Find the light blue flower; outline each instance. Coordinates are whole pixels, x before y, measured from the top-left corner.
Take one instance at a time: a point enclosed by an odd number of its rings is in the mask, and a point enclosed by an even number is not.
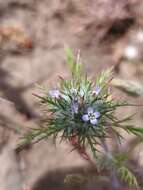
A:
[[[95,95],[98,95],[101,91],[101,87],[100,86],[96,86],[92,93]]]
[[[75,88],[71,88],[71,90],[70,91],[73,96],[76,96],[78,94],[78,90]]]
[[[98,122],[98,118],[100,117],[100,113],[96,111],[93,111],[95,110],[91,107],[90,106],[87,110],[87,114],[85,114],[82,116],[82,120],[86,122],[89,121],[90,121],[91,124],[96,125]]]
[[[77,114],[78,112],[79,107],[78,103],[78,99],[76,98],[74,98],[71,105],[71,109],[72,113],[73,113]]]
[[[50,92],[49,90],[49,95],[53,98],[59,99],[61,95],[60,91],[58,90],[51,90]]]

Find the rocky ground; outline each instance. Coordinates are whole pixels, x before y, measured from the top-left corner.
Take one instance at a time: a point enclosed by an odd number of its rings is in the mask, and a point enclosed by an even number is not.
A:
[[[42,111],[37,100],[32,94],[36,91],[35,85],[36,83],[45,85],[49,87],[54,86],[57,80],[59,75],[67,77],[69,74],[65,59],[64,48],[67,46],[76,49],[80,48],[85,71],[95,79],[102,69],[107,68],[112,65],[115,67],[115,77],[126,80],[135,81],[134,97],[117,90],[116,89],[114,94],[117,98],[128,99],[133,102],[140,104],[143,100],[143,49],[143,1],[139,0],[81,0],[46,0],[0,0],[0,100],[0,161],[1,165],[0,176],[0,182],[1,190],[40,190],[65,189],[74,189],[76,186],[67,186],[62,183],[64,174],[78,171],[77,168],[82,172],[90,170],[88,164],[75,152],[69,153],[71,147],[66,144],[62,144],[55,148],[50,140],[28,147],[17,153],[15,150],[20,137],[31,127],[38,125],[42,116]],[[127,110],[128,113],[132,113],[137,112],[136,118],[134,122],[137,126],[142,126],[143,116],[143,112],[142,108],[137,107]],[[143,164],[142,155],[142,147],[139,147],[136,156],[135,156],[141,168]],[[95,184],[84,185],[84,189],[96,189]],[[83,186],[77,185],[76,189],[83,189]],[[121,89],[128,91],[128,86]],[[120,115],[124,115],[121,110]],[[100,188],[105,190],[105,187]]]

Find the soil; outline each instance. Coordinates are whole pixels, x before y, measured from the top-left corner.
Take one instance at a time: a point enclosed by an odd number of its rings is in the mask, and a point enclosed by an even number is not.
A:
[[[111,190],[110,183],[100,184],[94,182],[75,186],[69,185],[63,183],[65,174],[72,173],[81,173],[88,172],[91,176],[92,171],[88,163],[84,160],[75,152],[69,153],[71,149],[70,145],[63,143],[54,147],[51,139],[38,143],[33,146],[29,146],[17,153],[15,149],[22,135],[31,127],[39,125],[43,114],[42,109],[38,101],[32,94],[38,91],[34,84],[44,85],[50,88],[55,86],[58,76],[69,77],[69,71],[66,64],[64,48],[68,46],[75,50],[80,49],[83,63],[84,70],[95,79],[102,70],[111,66],[115,66],[115,77],[139,82],[143,84],[143,54],[142,50],[143,44],[143,1],[137,0],[120,0],[116,1],[112,0],[81,0],[45,0],[0,0],[0,100],[0,156],[2,167],[0,174],[0,184],[3,190],[37,190],[76,189],[101,189],[107,189],[107,185]],[[132,97],[120,91],[115,89],[113,95],[118,99],[128,100],[137,104],[141,104],[143,100],[143,96],[137,97]],[[136,107],[126,109],[127,114],[137,112],[134,122],[135,125],[142,126],[143,118],[143,112],[142,108]],[[141,185],[142,183],[142,174],[141,169],[143,165],[142,156],[143,152],[141,147],[139,147],[134,158],[137,163],[138,173]],[[133,46],[138,53],[133,57],[125,50]],[[125,115],[122,109],[119,113],[121,117]],[[127,145],[131,141],[127,135]],[[122,189],[129,189],[123,185]],[[12,180],[14,175],[17,180]]]

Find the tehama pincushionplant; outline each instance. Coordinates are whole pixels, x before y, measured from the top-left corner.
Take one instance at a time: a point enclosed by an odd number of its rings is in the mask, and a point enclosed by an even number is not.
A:
[[[60,137],[60,141],[66,141],[70,143],[74,146],[74,149],[78,151],[82,157],[89,161],[91,161],[89,154],[87,154],[86,149],[91,150],[93,158],[95,159],[96,166],[98,170],[106,169],[110,171],[114,180],[112,181],[117,188],[118,183],[116,178],[120,177],[120,179],[129,184],[138,187],[138,185],[135,177],[129,169],[125,166],[126,157],[122,153],[114,154],[109,150],[107,141],[106,140],[114,137],[118,145],[122,144],[123,139],[124,140],[120,129],[124,130],[129,133],[136,135],[143,135],[143,128],[137,128],[127,123],[132,119],[132,115],[122,119],[118,119],[115,112],[119,107],[132,106],[132,105],[125,102],[120,102],[113,99],[111,95],[110,86],[110,82],[112,79],[112,69],[109,69],[101,73],[101,74],[97,79],[95,83],[86,76],[82,75],[82,67],[80,58],[79,53],[75,59],[72,52],[70,49],[66,49],[67,63],[69,66],[72,74],[72,78],[68,80],[61,77],[59,78],[59,82],[56,88],[48,91],[49,92],[43,90],[43,95],[36,95],[39,99],[41,103],[45,105],[48,109],[47,127],[40,127],[35,129],[31,129],[23,138],[21,145],[32,143],[34,143],[52,136],[54,140]],[[99,146],[103,149],[98,150]]]

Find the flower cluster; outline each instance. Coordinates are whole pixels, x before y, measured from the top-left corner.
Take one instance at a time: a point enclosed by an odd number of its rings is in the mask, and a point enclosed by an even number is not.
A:
[[[42,133],[42,139],[44,133],[46,137],[52,135],[56,138],[58,133],[61,133],[61,139],[71,142],[72,138],[76,136],[76,140],[80,146],[85,147],[87,144],[90,145],[92,151],[95,156],[96,150],[96,144],[99,145],[102,140],[114,134],[118,142],[120,143],[122,137],[118,130],[120,128],[133,133],[136,129],[124,123],[130,119],[130,117],[122,120],[120,120],[116,117],[115,112],[117,108],[123,106],[127,106],[127,103],[123,103],[117,102],[111,98],[110,83],[111,79],[112,69],[109,69],[101,73],[101,75],[97,78],[95,83],[90,79],[86,76],[82,76],[80,58],[78,54],[76,61],[74,58],[72,53],[68,48],[67,55],[67,62],[71,70],[72,74],[72,79],[65,79],[61,77],[59,82],[56,88],[47,92],[42,95],[44,96],[38,96],[43,104],[47,105],[48,112],[52,113],[48,119],[47,128],[39,131]]]
[[[104,114],[106,101],[101,101],[104,100],[104,94],[102,92],[102,90],[105,94],[105,89],[102,89],[102,87],[94,85],[91,81],[86,78],[79,81],[73,81],[63,80],[61,81],[59,89],[51,90],[47,96],[46,94],[46,102],[48,101],[50,105],[50,111],[54,113],[50,119],[51,123],[56,120],[56,124],[57,128],[60,128],[63,126],[64,135],[62,136],[69,138],[70,138],[77,133],[80,135],[85,135],[91,136],[96,135],[98,136],[100,131],[100,136],[102,131],[101,131],[103,123],[105,123]],[[102,97],[102,93],[103,95],[103,99]],[[96,128],[98,129],[96,132]],[[45,101],[44,98],[43,101]],[[62,126],[61,125],[62,122]]]
[[[83,102],[84,100],[84,92],[83,90],[79,92],[78,91],[76,88],[72,88],[69,92],[71,96],[70,106],[71,106],[71,115],[76,114],[80,113],[79,112],[80,103],[80,99],[81,97]],[[93,125],[97,125],[99,117],[100,117],[100,112],[96,111],[93,107],[88,107],[83,104],[83,112],[84,112],[87,114],[83,114],[81,118],[84,122],[86,122],[91,121],[89,122]],[[68,94],[64,93],[63,95],[59,90],[55,89],[57,90],[53,90],[49,91],[49,95],[53,98],[55,99],[59,99],[61,98],[65,99],[66,102],[68,98],[69,98],[70,101],[70,98],[68,96]],[[101,88],[96,86],[95,89],[92,90],[90,94],[91,96],[98,95],[100,93],[101,89]]]
[[[93,147],[92,144],[99,144],[98,139],[104,138],[110,135],[106,133],[108,133],[107,126],[110,127],[113,116],[113,113],[117,105],[114,101],[109,98],[111,95],[109,91],[109,87],[110,75],[112,71],[111,69],[103,72],[100,77],[99,76],[94,84],[87,76],[82,76],[81,71],[80,64],[73,61],[72,66],[70,65],[72,69],[72,79],[68,80],[69,79],[64,79],[60,76],[60,81],[56,88],[52,90],[40,97],[42,103],[48,105],[48,110],[52,113],[50,118],[48,118],[48,130],[51,131],[54,136],[57,136],[58,132],[62,133],[61,140],[67,140],[71,143],[72,138],[76,136],[77,142],[81,145],[79,146],[85,147],[86,144],[90,144],[92,147],[92,151],[96,151],[96,147]],[[116,131],[116,129],[113,130]]]

